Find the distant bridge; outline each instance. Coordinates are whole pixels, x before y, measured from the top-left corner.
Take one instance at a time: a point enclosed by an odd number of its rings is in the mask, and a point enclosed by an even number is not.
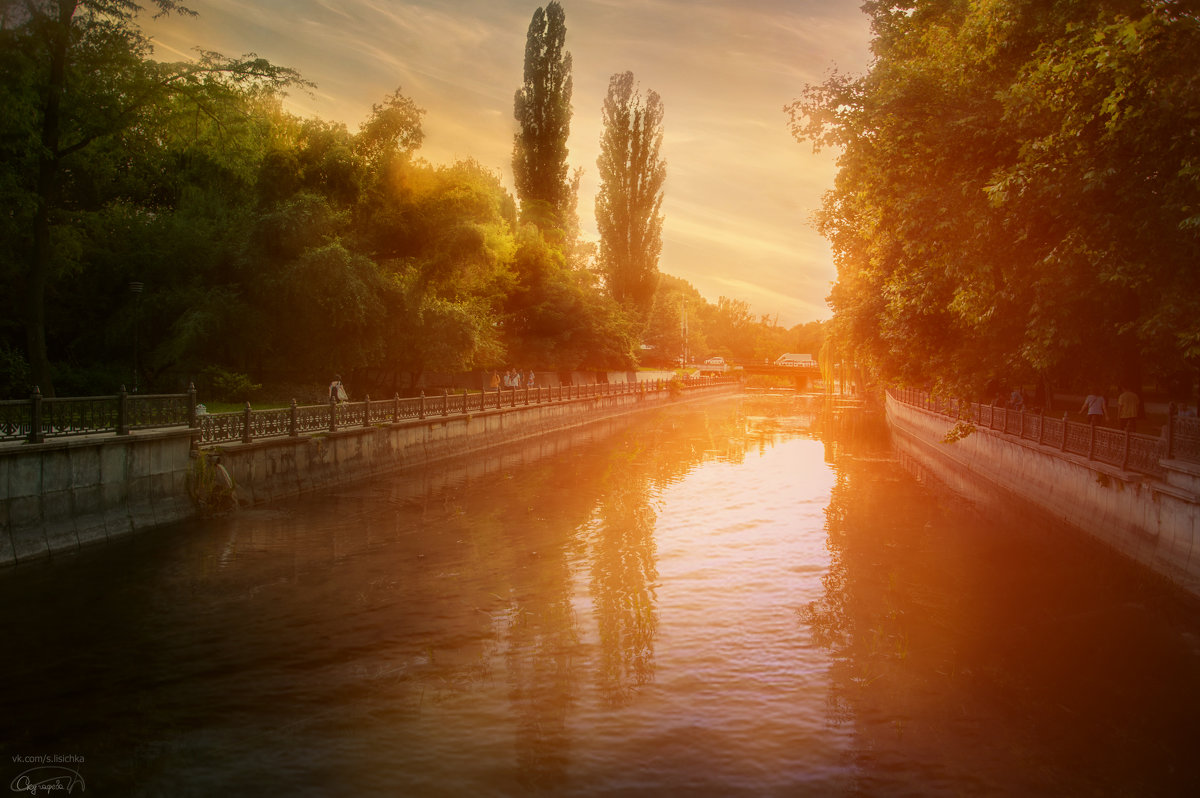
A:
[[[796,365],[784,366],[767,363],[754,364],[750,363],[731,363],[719,366],[702,364],[696,366],[702,375],[727,375],[732,374],[780,376],[790,378],[794,381],[797,390],[804,391],[809,389],[814,381],[821,378],[820,368],[815,363],[811,365]]]

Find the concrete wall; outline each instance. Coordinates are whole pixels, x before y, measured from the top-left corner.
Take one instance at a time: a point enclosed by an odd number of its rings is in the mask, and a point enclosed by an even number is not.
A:
[[[739,391],[739,384],[695,388],[673,398],[668,392],[594,397],[423,419],[293,438],[277,438],[215,447],[196,456],[191,445],[194,431],[186,429],[139,431],[123,436],[106,434],[57,439],[36,445],[0,446],[0,566],[33,560],[197,516],[200,508],[192,493],[222,489],[214,465],[220,465],[232,478],[239,503],[262,503],[440,460],[487,451],[493,459],[550,432],[567,431],[676,402],[703,399]]]
[[[941,441],[953,423],[940,415],[899,402],[888,396],[887,414],[898,449],[916,458],[952,489],[971,497],[975,480],[981,479],[1020,500],[1034,505],[1059,521],[1079,529],[1164,576],[1194,595],[1200,596],[1200,493],[1200,477],[1181,464],[1167,462],[1169,477],[1165,482],[981,428],[952,444]]]
[[[665,392],[603,396],[486,411],[465,415],[431,416],[427,419],[348,429],[306,437],[265,439],[247,444],[225,444],[208,451],[233,479],[239,503],[258,504],[304,493],[314,489],[348,483],[406,468],[419,467],[433,462],[512,445],[549,433],[567,430],[682,400],[692,400],[736,392],[741,387],[736,384],[690,390],[678,399]]]
[[[173,429],[157,431],[141,431],[122,436],[109,434],[57,439],[34,445],[9,445],[0,450],[0,565],[8,565],[77,549],[82,545],[112,539],[144,529],[185,519],[194,513],[187,489],[192,430]]]

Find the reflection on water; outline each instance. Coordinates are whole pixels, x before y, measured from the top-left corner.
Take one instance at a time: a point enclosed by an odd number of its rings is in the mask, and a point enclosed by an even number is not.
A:
[[[17,777],[12,755],[75,754],[90,791],[100,795],[753,795],[1180,794],[1200,785],[1189,744],[1200,729],[1200,641],[1194,608],[1089,541],[1024,514],[978,513],[907,461],[902,468],[875,418],[826,408],[820,398],[758,395],[689,406],[536,442],[423,473],[403,475],[0,573],[9,651],[0,674],[0,699],[13,728],[0,737],[6,778]]]

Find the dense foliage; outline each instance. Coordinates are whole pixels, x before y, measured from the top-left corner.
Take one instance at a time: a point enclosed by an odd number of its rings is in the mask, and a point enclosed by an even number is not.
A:
[[[518,204],[495,173],[470,160],[438,167],[420,160],[422,110],[399,90],[381,99],[357,130],[318,119],[300,119],[282,111],[280,90],[303,82],[298,74],[255,58],[231,59],[209,53],[193,64],[159,64],[137,26],[137,6],[124,0],[34,1],[0,7],[0,195],[5,211],[0,221],[0,397],[26,396],[34,384],[46,394],[109,394],[120,388],[176,392],[194,380],[208,398],[244,399],[257,386],[309,386],[315,393],[338,372],[358,391],[410,391],[425,374],[511,367],[542,370],[621,369],[648,362],[672,362],[681,352],[676,299],[663,299],[658,335],[643,347],[631,313],[612,298],[599,274],[579,261],[588,248],[552,218],[518,219]],[[674,287],[692,306],[692,352],[697,358],[753,350],[738,334],[708,333],[705,320],[726,318],[681,281]],[[787,331],[756,322],[753,333],[786,338]],[[160,11],[183,10],[165,0],[153,4]]]
[[[863,5],[872,20],[874,63],[862,77],[834,74],[788,107],[796,137],[842,150],[839,175],[819,221],[833,245],[839,274],[830,299],[835,315],[830,337],[884,378],[937,384],[966,393],[996,381],[1087,390],[1092,385],[1160,383],[1177,385],[1200,364],[1200,171],[1195,142],[1200,113],[1200,19],[1188,4],[1163,0],[881,0]]]

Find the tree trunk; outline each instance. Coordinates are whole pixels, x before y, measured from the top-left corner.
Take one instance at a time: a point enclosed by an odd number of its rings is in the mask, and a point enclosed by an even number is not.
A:
[[[61,103],[66,83],[66,72],[72,22],[77,3],[73,0],[60,0],[58,4],[58,18],[49,35],[49,73],[43,113],[41,138],[42,150],[39,156],[37,188],[37,208],[34,220],[33,248],[26,287],[25,323],[29,364],[33,381],[45,396],[55,396],[46,341],[45,296],[51,266],[50,215],[55,201],[58,180],[61,134]]]

